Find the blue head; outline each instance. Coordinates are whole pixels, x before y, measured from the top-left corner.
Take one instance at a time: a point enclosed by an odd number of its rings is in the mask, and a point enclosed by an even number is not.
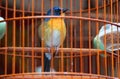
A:
[[[47,12],[47,15],[51,15],[60,16],[62,14],[60,13],[65,13],[68,9],[61,8],[57,6],[53,7],[53,9],[49,9]],[[47,21],[51,18],[46,18],[45,21]],[[53,11],[53,12],[52,13],[52,11]]]

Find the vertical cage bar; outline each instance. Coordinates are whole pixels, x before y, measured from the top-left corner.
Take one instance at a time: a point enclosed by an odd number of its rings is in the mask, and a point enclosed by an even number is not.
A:
[[[20,28],[19,26],[20,31],[19,36],[20,36],[19,41],[20,41],[19,44],[20,48],[22,45],[22,41],[21,43],[22,39],[22,36],[21,38],[22,34],[21,35],[22,31],[22,27],[21,29],[22,25],[22,20],[18,21],[20,22]],[[22,15],[19,16],[22,17]],[[21,0],[21,2],[22,2],[22,1]],[[22,5],[21,6],[22,8]]]
[[[62,49],[60,50],[61,54],[61,72],[64,72],[64,53]],[[63,0],[60,0],[60,7],[63,8]],[[61,33],[60,38],[61,41],[63,39],[63,35]],[[62,17],[61,19],[61,26],[62,24]],[[63,49],[63,44],[61,46]],[[62,11],[61,12],[62,14]]]
[[[52,68],[53,68],[53,64],[54,60],[53,55],[54,51],[53,50],[53,37],[51,43],[52,41],[51,45],[52,43],[51,47],[52,45],[51,50],[51,52],[50,52],[52,55],[51,62],[49,63],[51,63],[50,66]],[[54,1],[52,0],[50,2],[51,9],[51,13],[53,17],[54,15],[53,9],[54,5],[53,7],[54,4]],[[54,30],[52,26],[51,29],[52,29],[51,32],[52,30],[51,36],[53,36],[53,32]],[[51,25],[53,26],[54,22],[52,20]],[[51,17],[50,19],[52,19]],[[50,16],[51,16],[51,15],[50,14]]]
[[[20,31],[19,35],[20,37],[19,39],[20,43],[19,41],[19,46],[22,47],[22,20],[18,21],[20,22],[20,28],[19,26]],[[19,60],[20,64],[19,62],[20,65],[19,72],[22,73],[22,55],[20,58],[20,62]],[[22,17],[22,14],[20,14],[20,17]],[[21,55],[24,53],[20,53],[20,55]],[[22,5],[20,6],[22,7]],[[22,4],[22,1],[21,2]],[[22,9],[23,8],[21,8],[21,9]]]
[[[16,43],[16,22],[17,21],[13,20],[13,41],[12,39],[13,43],[13,53],[12,64],[13,62],[12,67],[12,74],[15,74],[15,68],[16,56],[16,47],[15,49]],[[13,0],[13,18],[16,18],[16,0]]]
[[[61,64],[61,53],[59,53],[59,58],[58,56],[59,60],[59,67],[58,65],[59,69],[58,67],[60,73],[62,71]],[[60,4],[61,6],[60,2],[61,4],[61,0],[58,0],[58,4],[61,8]]]
[[[32,20],[28,19],[27,20],[27,26],[26,30],[27,30],[26,34],[25,34],[27,38],[26,37],[27,42],[26,40],[26,46],[29,47],[31,46],[30,42],[30,38],[29,40],[31,34],[30,29],[31,26],[30,21]],[[30,58],[26,58],[26,62],[25,60],[27,68],[26,71],[29,72],[31,67],[29,63],[31,61]],[[31,4],[29,3],[32,1],[28,1],[27,10],[28,11],[30,11]],[[29,51],[28,53],[27,51],[27,55],[30,55]]]
[[[22,41],[21,43],[22,39],[22,33],[21,35],[22,31],[22,27],[21,29],[22,25],[22,21],[21,18],[19,22],[20,22],[19,32],[20,30],[19,37],[20,35],[19,40],[19,45],[21,48],[22,45]],[[21,12],[23,7],[22,4],[23,6],[22,2],[21,0],[21,4],[20,2],[21,5],[20,6]],[[22,17],[22,13],[18,16],[21,17]]]
[[[105,63],[105,74],[107,77],[107,57],[106,59],[107,55],[107,53],[108,52],[104,51],[105,57],[104,59]],[[103,10],[104,14],[103,12],[104,15],[103,18],[104,16],[104,20],[106,20],[106,0],[104,0],[104,8],[103,6],[104,12]],[[104,24],[104,34],[105,32],[104,41],[104,48],[106,51],[106,34],[105,23]]]
[[[53,0],[50,0],[50,3],[51,13],[53,16]]]
[[[52,45],[51,50],[52,57],[51,62],[51,68],[55,67],[54,66],[54,59],[53,55],[55,52],[53,51],[54,47],[53,44],[54,40],[53,42],[54,38],[52,38],[52,39],[51,43],[52,41],[51,45],[52,43],[51,47]],[[54,0],[51,0],[51,6],[52,12],[52,16],[54,16],[54,11],[53,10],[54,4]],[[54,30],[53,26],[54,22],[52,20],[51,24],[52,26],[51,30],[52,28],[51,32],[52,30],[51,36],[53,37],[53,33]],[[52,19],[51,17],[50,19]]]
[[[27,29],[26,38],[27,36],[26,41],[27,39],[26,43],[27,42],[26,46],[29,47],[30,47],[29,41],[30,43],[29,38],[30,38],[29,34],[30,36],[29,32],[30,28],[29,29],[30,25],[29,22],[30,24],[30,20],[28,18],[27,22],[27,26],[26,31]],[[26,64],[27,68],[26,71],[29,72],[30,66],[29,67],[30,58],[26,58]],[[27,52],[27,55],[29,55],[31,54]]]
[[[82,24],[82,20],[80,20],[80,49],[84,48],[83,47],[83,43],[84,45],[83,40],[83,33],[82,28],[83,30]],[[82,54],[82,50],[80,50],[80,71],[82,74],[83,70],[83,61]],[[84,0],[79,0],[80,2],[80,17],[82,17],[82,5],[84,4],[82,4]]]
[[[100,65],[99,60],[100,62],[99,58],[100,60],[99,55],[99,49],[97,52],[97,63],[96,61],[97,65],[97,73],[99,76],[100,72]],[[98,4],[98,0],[96,0],[96,19],[98,19],[98,6],[99,8]],[[99,26],[98,28],[99,25],[97,21],[96,24],[96,35],[97,35],[99,31],[98,32]],[[99,36],[98,35],[98,37],[99,37]],[[98,46],[98,45],[97,44],[97,46]]]
[[[43,51],[44,43],[42,39],[41,43],[42,51],[41,50],[42,54],[42,60],[41,58],[42,64],[42,71],[44,71],[44,49]],[[44,13],[44,0],[42,0],[42,1],[41,4],[42,2],[41,8],[41,12],[42,10],[41,14],[43,17]],[[44,34],[43,33],[45,32],[42,32],[42,36],[44,39]],[[45,26],[43,24],[42,28],[43,30],[41,31],[44,31],[43,27]],[[44,21],[42,17],[41,21],[43,22]]]
[[[68,25],[69,27],[68,20],[66,20],[66,42],[65,40],[66,45],[65,45],[68,49],[69,45],[69,34],[68,33],[69,29]],[[66,57],[66,71],[69,71],[69,59],[70,58]],[[66,3],[68,3],[68,0],[63,1]],[[70,4],[66,4],[66,8],[68,8],[68,5]],[[70,55],[68,54],[67,52],[66,56]],[[68,13],[67,14],[68,16]]]
[[[118,9],[119,1],[120,0],[116,0],[116,18],[117,24],[119,22],[118,19],[118,15],[119,7]]]
[[[118,49],[117,54],[118,56],[117,61],[117,75],[119,79],[120,77],[120,71],[119,73],[120,69],[120,60],[119,62],[120,58],[120,51]],[[119,16],[118,13],[119,15],[119,9],[118,4],[119,6],[119,0],[116,0],[116,11],[117,9],[116,16],[116,20],[118,24],[119,20],[119,18],[118,20]],[[120,34],[118,33],[117,32],[117,37],[118,37],[117,41],[118,45],[120,42],[119,40],[120,36],[119,38]],[[120,48],[120,46],[117,47]],[[118,28],[117,29],[118,31]]]
[[[26,72],[25,71],[25,66],[24,68],[25,64],[25,59],[24,52],[25,54],[24,49],[24,38],[25,40],[24,35],[24,22],[25,24],[24,19],[22,19],[22,27],[21,28],[22,32],[21,30],[22,34],[21,33],[22,42],[21,40],[22,46],[22,63],[21,61],[22,65],[22,73]],[[22,16],[23,18],[25,14],[24,13],[24,0],[22,0]]]
[[[41,49],[42,47],[41,54],[41,64],[40,64],[42,67],[42,72],[44,72],[44,53],[45,55],[44,51],[43,47],[44,49],[44,42],[45,41],[41,40]],[[45,15],[44,14],[44,0],[41,0],[41,16]],[[42,28],[42,33],[41,34],[44,39],[44,34],[43,34],[45,30],[43,29],[44,25],[42,24],[44,21],[43,17],[42,19],[41,17],[41,22],[42,26],[39,25],[38,28],[41,27],[42,27],[41,30]],[[42,75],[42,78],[44,79],[44,75]],[[40,30],[39,29],[39,31],[40,31]]]
[[[37,26],[36,28],[37,24],[37,19],[35,17],[34,22],[34,33],[35,31],[34,36],[34,48],[38,47],[37,46],[37,39],[36,34],[38,33],[37,30]],[[36,60],[37,53],[34,53],[34,71],[35,73],[35,69],[37,64],[37,58]],[[38,3],[38,0],[36,0],[35,4],[36,3]],[[37,6],[37,5],[38,4],[34,5]]]
[[[38,34],[37,30],[38,32],[36,25],[37,27],[37,18],[34,19],[34,24],[35,28],[34,26],[35,30],[34,28],[35,33],[34,37],[35,35],[34,40],[34,47],[37,47],[38,40],[37,39],[37,32]],[[36,0],[35,3],[40,3],[39,2],[39,0]],[[36,8],[38,8],[38,4],[36,4],[35,7]],[[35,13],[36,15],[36,10],[34,11]],[[35,61],[36,63],[36,58]],[[35,54],[36,56],[36,53]],[[36,67],[36,66],[35,65],[35,67]]]
[[[8,56],[7,57],[8,54],[6,49],[5,51],[5,75],[7,75],[7,64],[8,66],[7,62]],[[6,2],[5,9],[5,19],[9,18],[8,17],[8,0],[4,1]],[[5,41],[5,46],[7,49],[7,43],[8,45],[7,41],[8,37],[7,39],[8,33],[7,35],[8,31],[7,33],[8,30],[6,26],[6,28]]]
[[[69,35],[67,31],[66,38],[66,45],[67,43],[66,47],[69,47]],[[68,25],[69,25],[67,20],[66,24],[67,28],[66,26],[66,31],[70,30],[69,29]],[[66,8],[68,8],[68,4],[66,4]],[[69,1],[67,0],[64,2],[67,3]]]
[[[30,36],[30,19],[28,19],[27,22],[27,47],[30,47],[30,38],[29,40]],[[28,2],[28,6],[27,10],[30,11],[30,1]]]
[[[88,21],[88,40],[89,44],[88,45],[90,50],[91,48],[91,23],[92,22]],[[91,64],[91,55],[92,57],[91,53],[91,49],[89,52],[89,72],[91,75],[92,70],[91,67],[92,69]],[[88,18],[90,18],[90,13],[91,15],[90,9],[90,4],[91,6],[90,1],[91,0],[88,0]]]
[[[32,17],[32,30],[31,28],[32,34],[32,72],[34,72],[34,48],[33,50],[34,46],[34,34],[35,36],[34,31],[34,19]],[[32,16],[34,16],[34,0],[32,0]],[[33,79],[33,76],[32,77]]]
[[[22,47],[22,27],[21,29],[22,25],[22,20],[20,18],[19,24],[20,22],[19,31],[19,46]],[[22,61],[22,56],[21,56],[19,62],[20,66],[19,67],[19,72],[22,73],[22,68],[23,64],[22,66],[23,62],[22,64],[23,59]],[[22,11],[23,6],[21,5],[23,5],[21,0],[20,10],[21,9]],[[18,16],[21,17],[22,17],[22,13]],[[19,54],[22,55],[24,54],[22,53]]]
[[[69,29],[68,25],[69,25],[67,22],[66,27],[67,25],[66,30],[67,34],[66,35],[66,44],[67,44],[66,46],[68,49],[69,45],[69,34],[68,33]],[[66,68],[67,68],[66,71],[69,71],[69,58],[66,58],[66,63],[67,61]],[[66,55],[67,56],[69,56],[68,52]],[[66,1],[67,1],[68,0],[66,0]]]
[[[58,66],[59,67],[58,70],[59,70],[59,72],[61,72],[61,61],[60,61],[60,56],[59,56],[58,60],[59,59],[59,66]],[[60,54],[59,54],[60,55]]]
[[[77,31],[76,28],[77,22],[76,24],[76,19],[72,20],[74,21],[74,25],[73,28],[74,26],[73,31],[74,36],[73,34],[74,37],[73,40],[73,45],[74,43],[73,47],[76,48],[77,46],[77,42],[76,44],[77,40],[76,34],[77,36],[76,31]],[[73,6],[77,5],[76,4],[76,1],[73,1]],[[76,8],[74,6],[74,12]],[[75,12],[74,14],[76,14]]]
[[[37,35],[38,32],[38,26],[37,28],[38,23],[37,25],[38,19],[35,19],[35,46],[34,47],[36,48],[38,44],[38,36],[37,38],[38,34]],[[39,59],[37,57],[36,59],[37,53],[35,53],[35,58],[34,56],[35,64],[34,62],[35,66],[34,65],[35,69],[35,73],[36,71],[36,69],[38,62],[37,60]],[[34,6],[38,8],[39,5],[37,4]],[[34,3],[38,3],[39,0],[35,0],[37,1]],[[40,68],[42,69],[42,67]],[[35,12],[36,14],[36,11]],[[41,70],[41,71],[42,71],[43,70]]]
[[[113,27],[111,25],[111,30],[112,32],[111,37],[112,49],[112,57],[111,55],[112,63],[112,73],[111,71],[112,77],[114,77],[114,57],[113,59],[114,55],[113,48],[114,50],[113,43],[114,45],[113,40]],[[110,0],[110,20],[112,23],[113,19],[113,9],[112,11],[113,7],[113,2],[114,1]]]
[[[62,60],[62,56],[61,58],[62,54],[62,53],[60,53],[58,59],[59,57],[59,71],[62,72],[62,61],[61,63]],[[61,0],[58,0],[58,4],[61,8]],[[59,51],[61,52],[61,50]],[[61,40],[61,39],[60,38],[60,40]]]
[[[76,19],[73,20],[74,24],[73,29],[73,35],[74,33],[73,38],[73,45],[74,43],[73,47],[76,48],[77,48],[77,42],[76,44],[77,40],[77,38],[76,34],[77,36],[76,31],[77,33],[76,26],[77,26]],[[74,53],[73,55],[74,59],[73,57],[74,62],[73,60],[74,64],[73,62],[74,65],[73,65],[75,73],[77,71],[76,67],[77,69],[77,54]],[[75,8],[76,4],[76,0],[74,2],[73,0],[74,12],[76,11],[76,6]],[[76,15],[76,13],[73,14]]]
[[[42,67],[42,73],[44,70],[44,49],[43,51],[44,44],[43,40],[41,40],[41,44],[42,50],[41,49],[42,55],[41,61],[42,63],[41,62]],[[42,0],[41,3],[41,14],[43,17],[44,13],[44,0]],[[44,28],[43,30],[44,24],[42,27],[43,31],[42,29],[43,33],[42,31],[42,36],[44,39],[44,33],[43,35],[44,31]],[[41,19],[42,23],[44,21],[42,17]],[[39,27],[40,27],[40,26],[39,25]]]
[[[73,46],[73,21],[74,20],[70,19],[70,46],[71,50],[70,55],[71,56],[70,59],[71,63],[70,61],[71,65],[71,72],[73,72],[73,48],[72,50]],[[70,14],[72,17],[73,13],[73,8],[72,4],[73,0],[70,0]]]

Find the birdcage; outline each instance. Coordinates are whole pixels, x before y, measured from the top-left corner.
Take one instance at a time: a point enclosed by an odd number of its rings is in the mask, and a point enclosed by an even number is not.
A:
[[[119,31],[120,23],[120,5],[120,0],[0,0],[0,37],[0,79],[68,79],[120,79],[120,57],[119,53],[120,43],[120,29]],[[51,47],[47,47],[44,42],[39,36],[40,31],[44,37],[46,32],[41,32],[45,29],[39,30],[39,26],[46,21],[46,22],[50,22],[45,20],[46,18],[50,20],[52,19],[56,20],[57,19],[62,19],[65,24],[65,29],[62,29],[61,33],[65,32],[66,28],[66,34],[63,42],[57,48],[51,45]],[[44,67],[45,63],[44,54],[48,51],[51,56],[50,67],[50,71],[45,72]],[[69,9],[65,14],[65,16],[62,16],[62,11],[58,14],[59,16],[54,15],[53,7],[58,5],[61,9],[65,8]],[[54,38],[50,38],[53,39],[49,43],[62,40],[64,35],[52,30],[51,32],[57,33],[59,35]],[[47,15],[47,11],[51,8],[51,15]],[[54,20],[50,25],[58,24]],[[63,26],[62,22],[58,23],[59,27]],[[48,25],[42,24],[43,28]],[[53,56],[56,51],[59,52]],[[50,37],[54,37],[54,35],[50,35]]]

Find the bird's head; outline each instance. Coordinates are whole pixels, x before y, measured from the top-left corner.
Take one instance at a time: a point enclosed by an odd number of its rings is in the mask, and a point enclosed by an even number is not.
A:
[[[57,7],[59,6],[57,6],[53,7],[53,8],[48,10],[47,13],[47,15],[55,15],[60,16],[62,14],[60,13],[65,13],[68,9]]]
[[[68,9],[57,7],[59,6],[57,6],[53,7],[51,10],[50,8],[47,12],[47,16],[48,15],[61,16],[63,16]],[[51,18],[47,18],[45,20],[47,21]]]

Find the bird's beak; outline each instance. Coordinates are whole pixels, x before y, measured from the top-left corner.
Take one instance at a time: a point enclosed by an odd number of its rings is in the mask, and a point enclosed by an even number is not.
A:
[[[70,9],[64,9],[62,10],[63,12],[64,13]]]

